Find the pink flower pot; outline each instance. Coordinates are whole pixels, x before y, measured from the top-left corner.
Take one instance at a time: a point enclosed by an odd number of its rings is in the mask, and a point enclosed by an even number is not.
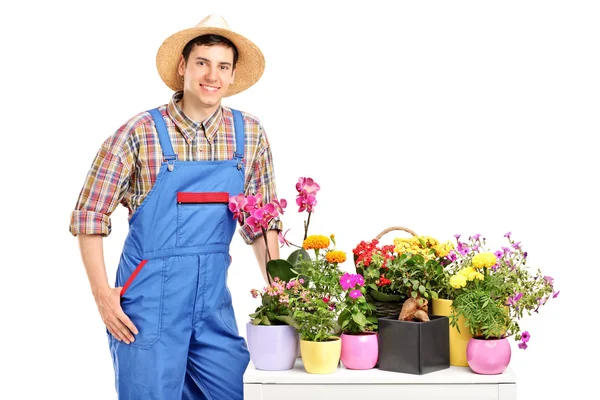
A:
[[[359,334],[349,334],[343,333],[341,336],[342,344],[340,360],[347,369],[362,370],[374,368],[378,360],[378,335],[374,332],[366,332]]]
[[[507,338],[499,339],[479,339],[471,338],[467,346],[467,361],[471,369],[476,373],[490,375],[503,373],[509,364],[511,357],[511,348]]]

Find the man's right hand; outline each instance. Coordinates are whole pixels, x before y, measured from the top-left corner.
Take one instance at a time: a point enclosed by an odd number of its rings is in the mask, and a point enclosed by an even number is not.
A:
[[[114,288],[109,288],[99,293],[95,296],[96,303],[102,319],[110,333],[118,340],[129,344],[135,340],[134,334],[138,334],[138,330],[123,310],[120,303],[121,295],[121,286]]]

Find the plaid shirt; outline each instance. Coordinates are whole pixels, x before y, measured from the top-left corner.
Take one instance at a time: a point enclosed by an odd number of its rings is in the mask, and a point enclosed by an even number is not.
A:
[[[111,231],[110,215],[120,203],[129,210],[129,219],[142,203],[155,183],[162,161],[162,152],[152,118],[148,112],[143,112],[135,116],[122,126],[102,144],[87,175],[74,210],[71,214],[70,231],[72,235],[85,234],[100,234],[107,237]],[[233,115],[230,108],[221,105],[211,117],[199,124],[189,119],[177,104],[184,94],[177,91],[168,104],[158,108],[167,117],[165,121],[174,150],[180,161],[232,160],[235,148],[235,137]],[[245,166],[245,194],[261,193],[265,204],[276,198],[276,187],[271,153],[266,135],[259,119],[247,113],[242,113],[244,118],[245,136],[244,162]],[[251,243],[257,236],[245,225],[238,230],[246,243]],[[276,218],[271,224],[270,229],[281,229],[281,222]]]

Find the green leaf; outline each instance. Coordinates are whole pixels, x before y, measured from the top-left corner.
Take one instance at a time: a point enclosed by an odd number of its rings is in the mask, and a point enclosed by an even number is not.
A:
[[[357,313],[352,315],[352,318],[358,325],[363,326],[367,323],[366,317],[361,313]]]
[[[262,325],[271,325],[271,324],[269,320],[266,316],[263,316],[261,322]]]
[[[298,261],[302,260],[304,261],[308,261],[310,260],[310,256],[308,252],[303,248],[301,248],[294,251],[288,256],[287,261],[293,265],[293,266],[297,265]]]
[[[271,260],[267,263],[267,270],[272,278],[278,277],[282,280],[288,282],[293,278],[294,278],[298,275],[293,272],[293,265],[289,261],[281,259],[277,259]]]
[[[299,329],[299,325],[297,321],[291,316],[287,315],[289,316],[275,316],[275,319],[295,328],[295,329]]]
[[[260,324],[262,320],[261,318],[255,318],[251,321],[253,325],[260,325]]]
[[[373,298],[374,300],[382,302],[388,302],[399,301],[403,299],[403,296],[399,295],[394,295],[383,293],[374,290],[369,292],[369,293]]]
[[[423,293],[421,294],[425,293],[426,289],[425,286],[421,285],[418,288],[420,293]]]
[[[418,294],[418,293],[417,291],[413,291],[412,290],[411,295],[413,298],[417,298]]]

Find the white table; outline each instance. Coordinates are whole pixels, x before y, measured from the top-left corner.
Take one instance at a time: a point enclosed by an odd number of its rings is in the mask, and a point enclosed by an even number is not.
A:
[[[376,399],[429,400],[454,399],[459,400],[517,400],[516,375],[509,366],[502,375],[477,375],[467,367],[454,367],[422,375],[417,375],[382,371],[378,369],[364,370],[348,370],[341,364],[333,374],[306,374],[300,358],[293,369],[284,371],[257,371],[251,362],[244,375],[244,400],[320,400],[363,400]]]

